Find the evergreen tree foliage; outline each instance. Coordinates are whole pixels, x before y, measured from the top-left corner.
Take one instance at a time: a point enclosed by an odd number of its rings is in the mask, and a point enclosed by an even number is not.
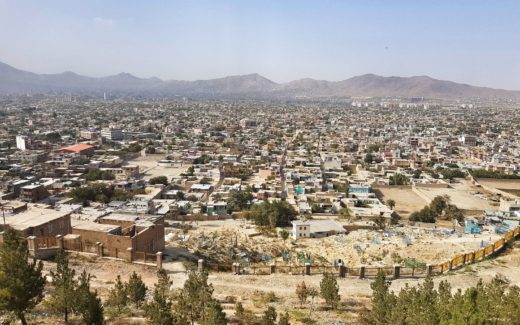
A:
[[[266,310],[264,312],[261,319],[260,324],[261,325],[276,325],[277,314],[275,308],[272,306],[268,306]]]
[[[430,324],[434,325],[453,324],[517,324],[520,314],[520,288],[516,286],[511,286],[501,277],[494,278],[489,284],[484,284],[481,280],[475,287],[471,287],[463,291],[459,289],[454,294],[447,281],[441,281],[435,290],[432,279],[428,278],[422,283],[414,287],[407,285],[397,294],[388,290],[389,284],[384,275],[380,274],[372,286],[373,293],[371,310],[362,319],[364,324],[386,324],[390,325],[399,324]]]
[[[128,298],[129,302],[135,304],[137,308],[140,308],[141,304],[144,300],[146,295],[147,290],[146,286],[142,280],[141,276],[134,271],[131,275],[127,284],[126,285],[126,291]]]
[[[116,282],[113,288],[110,290],[107,302],[107,304],[111,306],[116,307],[117,311],[120,313],[123,308],[127,305],[128,299],[126,288],[125,284],[121,281],[121,279],[120,275],[117,275]]]
[[[68,323],[69,315],[74,308],[75,307],[76,293],[78,282],[75,278],[75,270],[69,267],[69,262],[68,258],[63,250],[60,250],[56,257],[56,271],[50,271],[51,280],[51,284],[54,288],[53,294],[44,302],[51,311],[63,314],[65,323]]]
[[[216,299],[212,299],[205,307],[203,320],[200,325],[223,325],[227,324],[226,316],[222,309],[221,305]]]
[[[332,309],[336,309],[340,301],[339,288],[337,281],[333,274],[329,273],[324,273],[323,277],[320,283],[320,295]]]
[[[33,259],[29,262],[29,253],[27,241],[19,236],[14,230],[8,229],[4,232],[3,238],[3,242],[0,246],[0,312],[13,313],[20,320],[23,325],[27,324],[25,317],[26,312],[35,307],[43,298],[43,291],[45,283],[45,278],[42,274],[43,263]]]
[[[94,277],[84,271],[83,271],[80,276],[78,280],[78,286],[76,291],[76,295],[75,312],[81,315],[83,323],[87,325],[104,325],[104,310],[103,305],[100,298],[98,297],[97,292],[90,290],[90,281]]]
[[[147,324],[154,325],[167,325],[182,324],[180,323],[174,323],[174,317],[172,311],[172,303],[170,295],[170,288],[172,283],[169,279],[165,271],[161,269],[157,272],[158,280],[154,287],[152,299],[144,305],[145,316],[147,319]]]

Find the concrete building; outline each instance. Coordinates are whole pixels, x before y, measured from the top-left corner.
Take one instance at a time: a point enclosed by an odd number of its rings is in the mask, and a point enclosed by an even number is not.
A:
[[[119,141],[124,139],[124,135],[122,130],[121,129],[111,128],[106,128],[101,131],[101,136],[106,139],[112,141]]]
[[[292,238],[295,240],[303,238],[318,238],[325,237],[342,233],[344,233],[347,231],[340,225],[332,220],[310,220],[306,221],[293,221]]]

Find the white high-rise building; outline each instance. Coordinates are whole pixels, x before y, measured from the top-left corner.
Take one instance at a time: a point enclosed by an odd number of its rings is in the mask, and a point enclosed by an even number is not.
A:
[[[17,135],[16,138],[16,147],[21,150],[23,151],[27,150],[28,138],[27,136],[19,135]]]

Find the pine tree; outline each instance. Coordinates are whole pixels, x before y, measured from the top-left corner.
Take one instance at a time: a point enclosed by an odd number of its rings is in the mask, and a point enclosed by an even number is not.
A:
[[[201,323],[201,325],[223,325],[227,324],[226,316],[224,312],[223,313],[222,308],[220,304],[216,299],[212,299],[212,301],[207,304],[205,309],[204,312],[204,319]]]
[[[181,324],[179,323],[174,323],[174,317],[172,313],[172,302],[170,296],[170,288],[172,283],[165,271],[161,269],[157,272],[158,280],[154,287],[153,295],[151,301],[147,302],[144,307],[145,315],[147,319],[147,324],[154,325],[166,325]]]
[[[68,323],[68,317],[74,306],[76,296],[77,282],[75,278],[75,270],[69,267],[69,262],[68,258],[63,250],[60,250],[56,257],[56,271],[49,271],[52,279],[51,283],[54,288],[54,292],[45,303],[51,311],[62,313],[66,324]]]
[[[96,291],[92,292],[90,289],[90,281],[94,277],[84,271],[83,271],[79,278],[78,283],[78,287],[76,291],[76,304],[75,311],[82,316],[83,323],[87,325],[104,325],[104,309],[100,298],[98,296]]]
[[[144,300],[146,295],[147,290],[146,286],[142,280],[141,276],[134,271],[131,275],[127,284],[126,285],[126,290],[128,298],[130,302],[135,304],[137,308],[140,308],[141,304]]]
[[[332,309],[336,309],[340,301],[339,288],[336,278],[332,274],[328,273],[324,273],[323,277],[320,283],[320,295]]]
[[[297,285],[296,290],[296,294],[300,303],[300,306],[303,307],[303,304],[306,303],[308,296],[308,292],[307,287],[304,281],[303,281]]]
[[[147,320],[147,324],[154,325],[173,325],[174,321],[172,311],[172,302],[162,294],[160,288],[155,287],[151,301],[145,304],[144,309]]]
[[[260,324],[263,325],[276,325],[276,320],[277,316],[275,308],[272,306],[268,306],[268,307],[264,312],[261,319]]]
[[[169,296],[171,288],[171,286],[173,283],[169,278],[165,270],[164,269],[160,269],[157,273],[158,281],[156,285],[155,286],[156,290],[157,288],[160,294],[165,297]]]
[[[204,311],[208,303],[212,302],[212,297],[213,289],[212,285],[207,283],[208,277],[207,272],[190,272],[188,275],[188,279],[186,280],[179,296],[177,308],[180,313],[187,316],[193,325],[197,321],[205,321],[205,316]]]
[[[43,297],[43,291],[45,283],[45,278],[42,274],[43,263],[33,259],[29,263],[29,254],[27,241],[19,237],[14,230],[8,229],[4,233],[3,238],[3,242],[0,246],[0,312],[9,312],[14,314],[20,320],[23,325],[27,324],[25,317],[25,313],[39,303]]]
[[[116,307],[117,311],[120,313],[123,308],[127,305],[128,299],[125,285],[121,280],[121,279],[120,275],[117,275],[116,282],[113,288],[110,290],[107,302],[108,305]]]
[[[244,316],[245,310],[242,303],[240,302],[238,302],[235,307],[235,315],[240,318]]]
[[[291,325],[289,320],[289,316],[288,312],[283,313],[285,314],[280,313],[279,316],[279,320],[277,325]]]
[[[386,277],[383,273],[379,273],[375,281],[370,285],[372,290],[372,300],[371,298],[372,305],[371,312],[367,316],[363,318],[364,324],[385,324],[389,318],[389,316],[392,310],[390,303],[391,303],[390,296],[388,291],[390,284]]]

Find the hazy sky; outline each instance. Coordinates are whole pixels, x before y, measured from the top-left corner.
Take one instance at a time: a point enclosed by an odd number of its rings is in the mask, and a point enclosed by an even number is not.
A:
[[[42,73],[56,73],[68,70],[91,76],[103,76],[125,71],[141,77],[155,76],[165,79],[204,79],[257,72],[279,83],[305,77],[332,80],[340,80],[366,73],[407,76],[422,75],[485,86],[520,89],[520,1],[486,0],[416,1],[326,1],[322,0],[224,1],[187,1],[33,0],[0,0],[0,60],[21,69]]]

